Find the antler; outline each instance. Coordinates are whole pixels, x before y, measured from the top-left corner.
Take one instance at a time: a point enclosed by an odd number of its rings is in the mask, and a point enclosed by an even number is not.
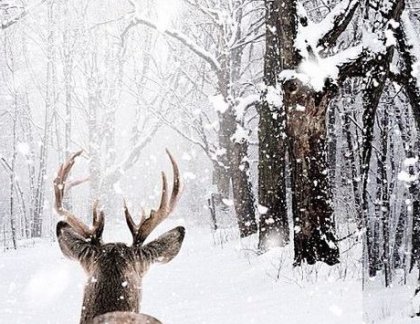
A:
[[[169,151],[166,148],[166,152],[168,155],[172,165],[174,177],[172,192],[170,198],[168,194],[168,187],[166,175],[162,171],[162,188],[161,201],[158,210],[152,210],[149,217],[145,219],[144,210],[142,210],[141,219],[138,225],[135,224],[131,216],[125,202],[124,208],[127,224],[133,237],[133,244],[141,245],[155,228],[165,219],[166,219],[175,208],[181,194],[182,188],[182,184],[180,178],[180,174],[178,166],[175,160]]]
[[[102,234],[104,226],[104,215],[103,211],[98,212],[98,201],[95,201],[93,209],[93,226],[90,228],[69,211],[63,207],[63,200],[67,178],[75,161],[75,158],[82,154],[83,150],[74,153],[64,164],[61,164],[56,177],[54,180],[55,205],[55,209],[58,214],[63,217],[66,222],[79,234],[86,238],[100,238]]]

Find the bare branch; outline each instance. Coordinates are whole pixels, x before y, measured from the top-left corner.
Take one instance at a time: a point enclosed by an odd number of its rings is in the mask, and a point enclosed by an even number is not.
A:
[[[121,37],[124,41],[130,29],[138,25],[143,25],[161,32],[165,35],[169,36],[179,41],[194,53],[204,60],[217,72],[221,71],[220,65],[217,59],[209,52],[203,48],[198,45],[192,40],[185,35],[173,29],[166,29],[161,31],[157,25],[148,19],[135,17],[131,23],[127,26],[121,35]]]
[[[351,21],[356,11],[360,4],[360,0],[346,0],[338,4],[317,26],[322,31],[324,31],[324,33],[320,35],[318,42],[318,46],[326,48],[334,46],[337,40],[343,32],[344,32]]]
[[[404,73],[401,74],[405,77],[398,79],[404,87],[405,92],[408,98],[414,114],[417,125],[419,126],[420,122],[420,76],[415,71],[415,65],[420,63],[420,57],[418,51],[420,47],[417,42],[419,37],[415,34],[415,30],[410,20],[408,13],[404,12],[402,16],[402,25],[397,28],[396,32],[399,51],[404,64]]]
[[[40,0],[39,2],[27,8],[23,9],[23,10],[21,13],[7,21],[7,22],[1,24],[1,29],[4,30],[8,28],[16,23],[33,12],[36,8],[40,6],[47,1],[45,0]]]

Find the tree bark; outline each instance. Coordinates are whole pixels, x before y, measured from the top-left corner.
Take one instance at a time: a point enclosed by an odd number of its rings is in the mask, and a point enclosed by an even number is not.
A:
[[[239,229],[241,237],[246,237],[257,232],[258,228],[255,217],[255,201],[251,183],[249,178],[250,168],[248,158],[248,144],[246,140],[244,141],[232,143],[231,161],[230,162],[232,170],[232,183],[235,211],[237,216]]]
[[[333,216],[331,185],[328,175],[327,146],[327,133],[326,116],[328,105],[334,93],[334,89],[327,89],[321,94],[302,84],[299,80],[290,80],[284,83],[284,102],[287,114],[286,128],[289,141],[289,154],[291,161],[293,214],[295,222],[294,230],[295,264],[299,265],[304,261],[312,265],[317,261],[322,261],[330,265],[339,263],[339,251],[335,234],[335,227]]]
[[[383,236],[382,235],[383,243],[383,250],[381,260],[384,268],[385,286],[387,287],[390,285],[392,278],[390,257],[391,259],[390,248],[390,189],[388,183],[388,170],[387,165],[388,145],[389,123],[389,118],[386,112],[385,112],[383,117],[382,124],[381,140],[382,144],[380,165],[381,167],[381,182],[382,190],[381,205]]]
[[[262,212],[260,216],[259,248],[263,251],[267,250],[270,246],[283,246],[289,242],[289,226],[287,212],[286,189],[286,163],[287,149],[285,137],[285,111],[281,103],[268,102],[268,92],[280,92],[280,83],[277,77],[283,69],[293,69],[297,64],[297,53],[294,48],[294,40],[296,36],[296,0],[266,0],[266,51],[264,59],[264,82],[267,89],[263,95],[261,104],[259,108],[259,163],[258,167],[259,177],[258,197]]]

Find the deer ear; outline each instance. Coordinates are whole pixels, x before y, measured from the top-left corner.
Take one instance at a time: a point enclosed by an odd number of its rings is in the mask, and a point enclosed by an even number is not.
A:
[[[155,240],[141,247],[142,254],[146,259],[149,263],[166,263],[172,260],[179,252],[183,242],[185,235],[185,228],[180,226],[173,229],[163,234]]]
[[[84,267],[88,266],[93,260],[95,256],[97,251],[96,247],[90,240],[85,238],[79,234],[67,223],[61,220],[57,225],[56,229],[56,233],[59,245],[62,252],[66,257],[79,261]]]

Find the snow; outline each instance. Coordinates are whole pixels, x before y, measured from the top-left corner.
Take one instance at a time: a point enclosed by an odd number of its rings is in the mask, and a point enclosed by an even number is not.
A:
[[[412,308],[415,301],[413,298],[414,291],[416,287],[416,277],[413,271],[406,286],[397,283],[403,280],[394,280],[395,284],[388,288],[384,288],[384,283],[378,277],[368,280],[364,294],[364,319],[365,323],[384,324],[409,324],[420,323],[418,318],[411,318],[413,310]]]
[[[305,78],[300,77],[299,80],[305,81],[304,83],[310,84],[312,88],[316,91],[320,91],[324,88],[325,82],[328,78],[336,79],[338,75],[339,70],[335,65],[324,62],[325,60],[319,58],[317,59],[311,59],[303,60],[299,66],[297,72],[307,77]]]
[[[329,57],[323,58],[318,55],[313,55],[310,57],[302,60],[296,71],[294,70],[283,70],[280,74],[280,79],[284,80],[297,79],[301,81],[305,85],[310,87],[316,91],[322,91],[326,80],[329,79],[334,82],[338,79],[341,66],[358,58],[366,47],[361,44],[342,51],[335,55]]]
[[[346,0],[340,2],[321,22],[317,23],[310,21],[302,4],[298,4],[298,16],[308,23],[305,25],[299,24],[295,42],[295,46],[302,58],[301,62],[296,71],[282,71],[280,78],[284,80],[295,78],[318,92],[323,90],[326,80],[330,79],[333,83],[338,80],[340,69],[345,64],[355,60],[365,51],[371,55],[378,53],[385,52],[388,47],[397,45],[393,29],[399,24],[392,19],[387,26],[391,27],[377,33],[374,33],[368,30],[363,30],[361,43],[345,50],[340,50],[337,54],[325,57],[322,52],[324,47],[320,43],[324,36],[333,29],[336,21],[345,11],[349,11],[360,4],[358,0]]]
[[[282,91],[281,90],[277,88],[272,86],[268,86],[266,89],[266,99],[267,103],[275,107],[281,107],[283,103]]]
[[[198,227],[188,227],[184,245],[179,255],[168,264],[151,267],[143,282],[142,312],[155,316],[165,323],[231,323],[265,323],[269,324],[286,323],[290,324],[307,323],[362,323],[362,297],[360,276],[357,269],[358,265],[355,255],[347,253],[340,265],[331,267],[321,264],[292,268],[292,247],[278,248],[260,256],[253,252],[258,237],[240,241],[236,239],[222,246],[214,244],[210,229]],[[63,257],[56,243],[45,242],[34,247],[4,253],[0,260],[0,290],[8,293],[0,301],[0,323],[77,323],[80,312],[84,279],[84,274],[79,265]],[[166,230],[176,224],[166,224]]]
[[[226,112],[229,108],[229,105],[225,100],[223,96],[219,94],[219,95],[210,96],[208,97],[209,101],[213,106],[216,112],[222,113]]]
[[[171,23],[178,10],[179,4],[177,0],[173,0],[169,2],[162,0],[156,0],[155,4],[157,15],[156,20],[155,18],[156,24],[156,28],[159,32],[163,33],[167,30]],[[136,18],[140,19],[145,14],[143,7],[145,6],[138,0],[129,0],[130,4],[134,7],[134,11],[132,15],[134,21]]]
[[[244,141],[249,139],[250,132],[246,129],[240,125],[237,125],[235,132],[231,137],[231,139],[233,142],[240,143]]]
[[[306,108],[307,107],[297,104],[296,106],[296,110],[301,112],[305,112]]]
[[[417,181],[418,177],[418,174],[411,174],[403,170],[398,175],[398,180],[404,182],[409,183],[413,183],[411,182]]]
[[[224,199],[226,198],[222,199],[222,201],[225,205],[230,207],[234,205],[234,201],[230,199]]]
[[[259,213],[260,214],[266,214],[268,211],[268,207],[264,206],[260,204],[257,205],[257,209]]]
[[[185,180],[195,180],[197,178],[196,174],[195,174],[191,172],[184,172],[183,176]]]
[[[420,88],[420,35],[417,28],[411,21],[408,12],[404,11],[401,18],[403,27],[407,40],[407,44],[411,47],[410,54],[413,56],[414,60],[412,76],[417,82],[417,87]]]
[[[418,157],[416,156],[417,157],[408,158],[404,159],[402,164],[404,164],[402,165],[406,167],[415,166],[418,162]]]
[[[189,49],[210,64],[215,71],[217,72],[221,70],[221,67],[218,61],[214,55],[206,49],[200,46],[192,39],[185,34],[175,29],[169,28],[164,27],[162,22],[159,23],[159,21],[156,23],[152,20],[144,17],[133,15],[133,24],[135,25],[139,24],[147,26],[156,30],[179,41]]]
[[[345,11],[349,11],[354,7],[359,5],[358,0],[343,0],[334,7],[331,11],[321,22],[317,23],[312,22],[308,19],[306,11],[302,4],[298,3],[297,9],[298,11],[298,16],[307,19],[307,26],[299,25],[299,30],[297,36],[295,45],[299,50],[304,57],[304,58],[308,58],[307,46],[309,45],[314,49],[318,49],[319,42],[322,38],[334,28],[334,24],[337,18],[342,15]]]
[[[182,157],[182,159],[186,161],[190,161],[192,160],[192,156],[186,152],[183,152]]]
[[[17,151],[21,154],[25,156],[27,156],[30,152],[30,146],[25,142],[19,142],[17,145]]]
[[[256,104],[259,103],[260,99],[260,95],[258,94],[259,95],[253,94],[255,95],[249,95],[245,97],[239,98],[235,107],[235,111],[237,120],[241,120],[245,114],[247,109],[251,106]]]
[[[385,45],[386,47],[395,46],[397,45],[397,41],[395,37],[394,30],[390,29],[387,29],[385,32],[385,38],[386,40]]]
[[[329,31],[333,30],[334,26],[334,22],[336,21],[337,17],[342,16],[346,11],[348,12],[352,10],[352,9],[360,4],[360,0],[346,0],[339,2],[323,20],[315,26],[314,31],[318,33],[316,39],[318,40],[323,38]]]
[[[123,194],[123,189],[122,191],[120,183],[118,180],[117,182],[113,184],[113,189],[115,193],[119,195]]]
[[[420,313],[420,292],[419,292],[412,298],[411,303],[410,316],[414,316],[419,313]]]

